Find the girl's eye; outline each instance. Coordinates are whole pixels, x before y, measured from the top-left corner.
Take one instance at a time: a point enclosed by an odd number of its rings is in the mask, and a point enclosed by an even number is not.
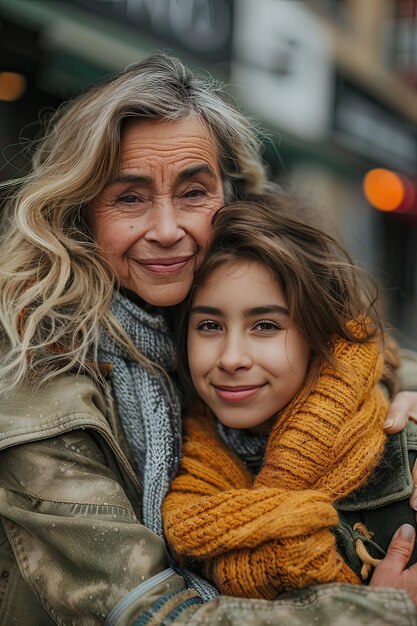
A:
[[[197,329],[199,331],[211,333],[209,332],[216,332],[222,329],[219,323],[213,320],[205,320],[199,323],[198,322]]]
[[[271,320],[261,320],[257,322],[256,323],[253,328],[260,331],[267,332],[280,330],[282,329],[281,327],[278,323]]]

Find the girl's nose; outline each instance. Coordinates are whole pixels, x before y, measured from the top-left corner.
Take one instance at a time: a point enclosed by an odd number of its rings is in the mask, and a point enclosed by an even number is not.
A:
[[[239,336],[234,336],[226,339],[219,354],[218,362],[218,366],[228,372],[232,373],[239,369],[247,369],[251,367],[252,363],[252,357],[249,346],[243,338]]]

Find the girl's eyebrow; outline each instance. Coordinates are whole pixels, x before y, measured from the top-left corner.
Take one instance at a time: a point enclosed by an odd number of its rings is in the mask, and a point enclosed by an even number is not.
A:
[[[287,308],[283,306],[275,305],[262,305],[264,306],[255,307],[247,309],[243,312],[245,317],[251,317],[259,315],[265,315],[273,313],[282,315],[289,316],[289,312]],[[223,311],[219,308],[208,306],[192,306],[190,313],[193,314],[200,314],[219,315],[223,315]]]
[[[191,309],[190,313],[193,314],[201,314],[218,315],[222,315],[223,311],[220,309],[215,307],[205,306],[192,306]]]
[[[283,306],[275,305],[265,305],[256,307],[245,310],[245,316],[264,315],[272,313],[277,313],[282,315],[289,316],[289,312],[287,308]]]

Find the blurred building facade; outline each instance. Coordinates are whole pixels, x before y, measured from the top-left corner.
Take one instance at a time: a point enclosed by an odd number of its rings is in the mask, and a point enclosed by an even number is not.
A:
[[[417,347],[417,202],[411,201],[411,213],[382,212],[371,207],[363,192],[363,179],[370,170],[383,167],[403,175],[417,187],[417,0],[12,0],[0,0],[0,144],[2,151],[0,179],[16,176],[28,166],[31,141],[39,129],[38,119],[88,85],[159,49],[179,55],[191,67],[205,68],[229,84],[230,89],[246,113],[257,120],[265,130],[265,155],[273,178],[284,180],[324,211],[330,227],[336,231],[355,259],[374,273],[385,293],[385,315],[401,333],[400,340],[409,347]]]

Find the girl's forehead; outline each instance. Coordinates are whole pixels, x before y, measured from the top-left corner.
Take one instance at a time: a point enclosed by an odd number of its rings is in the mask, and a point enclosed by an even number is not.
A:
[[[269,268],[257,260],[240,258],[232,258],[222,262],[213,268],[195,288],[193,296],[193,304],[201,300],[222,301],[230,305],[241,305],[245,303],[253,302],[260,297],[264,302],[268,299],[284,301],[282,289]]]
[[[230,258],[214,265],[203,277],[201,281],[197,284],[194,292],[195,294],[201,289],[209,290],[213,288],[221,282],[231,278],[238,279],[253,262],[251,259]]]

